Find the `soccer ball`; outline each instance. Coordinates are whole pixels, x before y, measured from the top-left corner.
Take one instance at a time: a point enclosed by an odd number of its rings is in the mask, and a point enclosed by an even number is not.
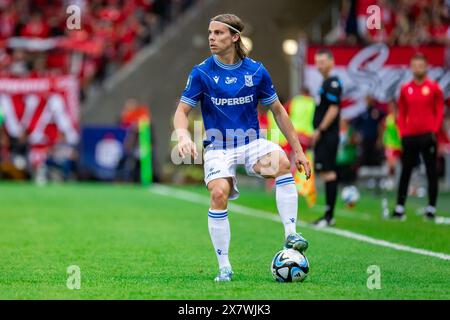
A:
[[[274,279],[279,282],[299,282],[303,281],[306,277],[309,271],[309,263],[306,257],[302,254],[296,250],[292,249],[283,249],[275,254],[271,264],[271,271]]]
[[[358,200],[359,200],[360,196],[358,189],[354,186],[347,186],[343,188],[341,195],[342,199],[346,205],[351,207],[355,205]]]

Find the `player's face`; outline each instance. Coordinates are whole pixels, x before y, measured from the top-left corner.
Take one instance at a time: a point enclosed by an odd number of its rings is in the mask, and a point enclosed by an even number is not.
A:
[[[315,64],[318,70],[321,74],[325,76],[329,74],[334,65],[334,61],[328,55],[324,54],[318,54],[316,55],[315,56]]]
[[[410,68],[411,66],[411,71],[414,77],[419,79],[424,78],[427,72],[427,64],[424,60],[418,59],[414,59],[411,61]]]
[[[234,49],[234,42],[238,40],[239,35],[232,35],[229,29],[225,25],[213,21],[210,23],[208,31],[209,36],[208,37],[210,49],[212,54],[216,54],[220,55]]]

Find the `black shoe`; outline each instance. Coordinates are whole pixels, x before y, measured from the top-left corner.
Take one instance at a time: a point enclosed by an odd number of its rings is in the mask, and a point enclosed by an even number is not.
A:
[[[325,216],[320,218],[313,223],[314,226],[318,228],[324,228],[328,227],[336,225],[335,224],[335,220],[332,218],[330,218]]]
[[[394,211],[391,216],[391,219],[394,219],[400,221],[405,221],[406,219],[406,215],[404,213],[400,213],[396,211]]]
[[[425,219],[430,221],[434,221],[436,216],[435,213],[429,212],[429,211],[424,214]]]

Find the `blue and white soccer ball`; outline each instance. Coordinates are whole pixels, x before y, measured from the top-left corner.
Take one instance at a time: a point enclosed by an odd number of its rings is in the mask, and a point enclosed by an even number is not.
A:
[[[271,266],[271,271],[274,279],[279,282],[299,282],[303,281],[306,277],[309,271],[309,263],[306,257],[302,254],[296,250],[292,249],[284,249],[278,252],[277,252],[272,261]]]
[[[360,198],[360,194],[358,190],[355,186],[347,186],[343,188],[341,195],[343,201],[346,205],[351,207],[355,205]]]

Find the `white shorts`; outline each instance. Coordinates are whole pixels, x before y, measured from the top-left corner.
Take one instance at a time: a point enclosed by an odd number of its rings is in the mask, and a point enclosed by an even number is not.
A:
[[[212,147],[206,147],[204,157],[204,170],[206,187],[210,181],[220,178],[232,177],[233,183],[233,187],[228,200],[233,200],[239,198],[239,192],[237,187],[236,172],[237,165],[244,165],[246,171],[249,176],[254,176],[263,177],[253,171],[253,167],[260,158],[273,151],[283,151],[280,146],[263,138],[260,138],[244,145],[235,148],[223,149],[215,149]]]

